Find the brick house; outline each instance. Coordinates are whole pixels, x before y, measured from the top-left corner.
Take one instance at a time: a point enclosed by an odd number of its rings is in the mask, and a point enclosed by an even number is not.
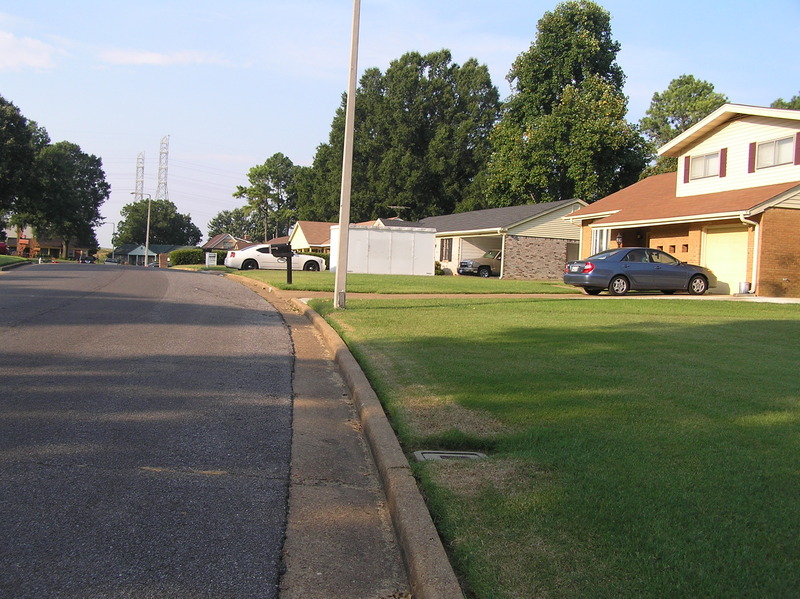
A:
[[[436,229],[436,259],[447,274],[454,274],[460,261],[477,258],[489,251],[502,250],[501,278],[512,279],[551,280],[561,279],[565,262],[578,257],[579,227],[564,220],[565,216],[586,205],[582,200],[572,199],[545,203],[513,206],[424,218],[414,225]]]
[[[84,256],[96,254],[96,248],[79,244],[73,238],[68,246],[68,256],[63,256],[63,239],[44,239],[35,237],[30,227],[22,228],[8,229],[4,231],[9,254],[30,258],[59,258],[78,259]]]
[[[580,225],[580,256],[585,257],[620,243],[624,246],[641,246],[661,249],[681,260],[705,266],[714,271],[719,281],[712,293],[734,294],[746,290],[764,296],[800,296],[800,276],[795,274],[800,261],[800,151],[800,111],[726,104],[658,150],[660,155],[679,158],[677,172],[650,177],[565,216],[566,221]]]

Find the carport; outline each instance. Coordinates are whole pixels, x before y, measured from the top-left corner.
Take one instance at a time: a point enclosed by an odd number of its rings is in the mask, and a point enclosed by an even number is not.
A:
[[[434,228],[436,232],[436,258],[445,273],[453,274],[462,260],[481,258],[489,250],[502,250],[501,277],[515,279],[533,279],[554,280],[559,278],[568,259],[577,257],[578,227],[564,220],[565,216],[587,204],[580,200],[574,199],[538,204],[531,204],[489,209],[443,216],[428,217],[419,221],[416,225]]]

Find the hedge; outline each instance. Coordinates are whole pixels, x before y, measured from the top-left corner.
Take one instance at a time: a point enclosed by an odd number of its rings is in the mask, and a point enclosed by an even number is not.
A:
[[[190,249],[181,249],[170,252],[169,256],[170,262],[172,266],[183,265],[196,265],[205,263],[205,251],[200,248],[192,248]],[[224,258],[223,254],[221,261],[218,257],[218,262],[221,263]]]

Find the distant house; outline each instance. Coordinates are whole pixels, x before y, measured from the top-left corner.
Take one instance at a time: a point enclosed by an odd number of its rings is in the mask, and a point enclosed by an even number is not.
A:
[[[659,149],[659,154],[678,158],[678,172],[653,176],[608,196],[567,216],[566,220],[581,226],[581,256],[585,257],[620,243],[624,246],[643,246],[662,249],[681,260],[706,266],[716,273],[718,284],[711,292],[729,294],[749,290],[759,295],[780,296],[800,296],[800,279],[793,274],[792,266],[800,263],[800,248],[797,233],[800,228],[800,111],[726,104]]]
[[[423,218],[415,225],[436,229],[436,256],[444,272],[452,274],[456,273],[459,263],[464,260],[477,258],[489,251],[502,250],[501,277],[509,279],[529,279],[552,280],[561,278],[565,262],[578,256],[578,241],[580,234],[580,227],[566,221],[562,218],[587,204],[581,200],[571,199],[553,202],[488,209],[442,216]]]
[[[329,253],[331,248],[331,234],[330,227],[338,223],[321,222],[315,221],[297,221],[290,233],[288,241],[294,251],[301,252],[312,252]]]
[[[113,256],[122,263],[126,264],[142,266],[154,262],[159,261],[159,256],[165,256],[173,251],[181,249],[196,249],[196,246],[173,245],[159,244],[151,244],[146,248],[144,244],[125,244],[113,250]],[[144,258],[147,250],[147,259]]]
[[[28,258],[46,257],[51,258],[62,258],[75,259],[95,253],[95,249],[79,244],[74,239],[69,243],[67,256],[63,256],[63,239],[39,239],[34,236],[31,229],[27,227],[23,229],[6,229],[5,232],[7,237],[6,241],[9,253]]]
[[[279,237],[271,238],[264,243],[272,245],[283,245],[289,243],[290,237],[288,236],[281,236]]]
[[[209,252],[217,250],[222,251],[239,250],[254,244],[254,242],[245,238],[238,238],[229,234],[218,234],[205,243],[202,247],[202,249]]]

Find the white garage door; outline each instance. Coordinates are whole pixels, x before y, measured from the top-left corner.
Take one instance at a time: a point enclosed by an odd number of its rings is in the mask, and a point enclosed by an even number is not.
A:
[[[709,228],[706,232],[705,241],[704,264],[714,272],[718,279],[717,288],[709,290],[713,293],[730,294],[739,293],[739,282],[746,282],[748,235],[747,227],[736,226],[728,227]]]

